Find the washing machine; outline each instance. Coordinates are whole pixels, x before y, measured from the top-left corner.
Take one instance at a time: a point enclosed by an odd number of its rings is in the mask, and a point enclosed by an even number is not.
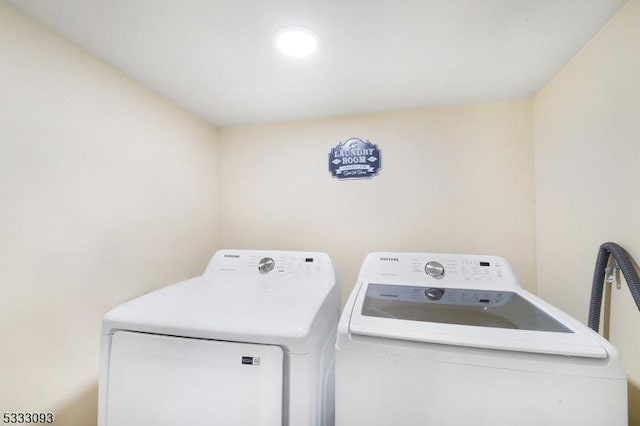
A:
[[[98,426],[188,426],[222,425],[235,426],[332,425],[334,417],[334,367],[336,328],[339,316],[339,293],[331,260],[326,254],[314,252],[220,250],[213,256],[203,275],[153,292],[118,306],[106,314],[102,323]]]
[[[521,288],[506,260],[495,256],[417,253],[370,253],[361,268],[358,280],[346,304],[339,323],[336,347],[336,425],[402,426],[550,426],[627,426],[627,383],[617,352],[611,344],[577,320]]]

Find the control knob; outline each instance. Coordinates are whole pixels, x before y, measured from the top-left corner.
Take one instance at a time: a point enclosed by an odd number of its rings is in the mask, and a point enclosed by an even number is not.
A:
[[[258,269],[261,274],[265,274],[269,272],[274,269],[275,265],[275,260],[269,257],[265,257],[260,260],[258,265]]]
[[[442,278],[445,274],[445,270],[444,266],[440,263],[436,261],[428,261],[425,266],[425,270],[426,274],[434,278],[438,279]]]

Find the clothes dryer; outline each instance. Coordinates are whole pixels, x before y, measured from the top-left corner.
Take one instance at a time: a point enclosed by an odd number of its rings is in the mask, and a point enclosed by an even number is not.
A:
[[[206,425],[265,426],[298,425],[321,426],[333,424],[335,332],[339,313],[339,293],[331,260],[326,254],[314,252],[220,250],[213,256],[203,275],[150,293],[116,307],[104,317],[102,328],[98,426],[172,426],[179,425],[202,426]]]

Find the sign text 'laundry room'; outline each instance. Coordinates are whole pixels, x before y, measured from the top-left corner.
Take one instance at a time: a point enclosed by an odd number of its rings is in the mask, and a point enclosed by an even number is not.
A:
[[[359,179],[370,178],[378,174],[381,167],[381,153],[377,146],[369,142],[356,138],[351,138],[331,149],[328,160],[329,170],[333,177],[340,179]]]

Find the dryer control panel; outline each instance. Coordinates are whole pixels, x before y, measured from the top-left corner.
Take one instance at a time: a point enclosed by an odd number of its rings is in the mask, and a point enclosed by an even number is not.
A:
[[[519,284],[505,259],[497,256],[433,253],[399,253],[377,252],[368,255],[364,262],[360,271],[360,280],[371,282],[406,283],[417,283],[435,287],[480,288],[492,288],[519,287]]]
[[[305,252],[262,250],[220,250],[213,256],[206,269],[204,276],[214,275],[229,279],[243,279],[259,277],[264,280],[278,280],[286,278],[327,280],[335,278],[333,267],[329,258],[326,254],[318,252]]]

